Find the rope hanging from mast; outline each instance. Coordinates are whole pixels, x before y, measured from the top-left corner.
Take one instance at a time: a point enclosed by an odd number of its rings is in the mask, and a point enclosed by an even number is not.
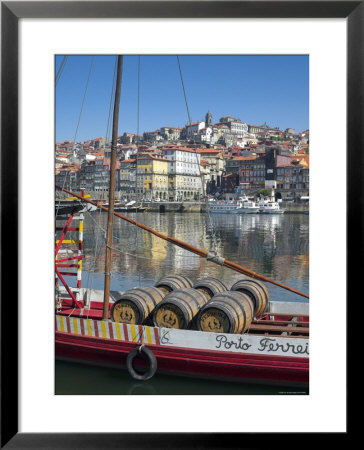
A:
[[[78,120],[74,137],[73,141],[75,144],[77,136],[81,118],[85,102],[89,83],[93,65],[94,63],[95,56],[92,56],[92,57],[89,69],[87,80],[83,97],[82,101],[81,106],[80,112]]]
[[[108,118],[106,132],[106,141],[110,136],[110,141],[112,138],[112,119],[111,121],[113,110],[113,101],[115,97],[116,82],[117,62],[117,57],[115,60],[114,68],[114,72],[112,86],[110,97]],[[105,141],[105,145],[104,148],[106,146],[106,142]]]
[[[137,138],[139,141],[139,134],[140,116],[140,54],[138,57],[138,78],[137,97]]]
[[[216,237],[215,228],[211,217],[208,203],[206,201],[207,226],[211,233],[212,238],[212,242],[214,249],[215,257],[217,257],[218,250],[217,245],[217,241]],[[187,97],[183,79],[182,70],[178,54],[177,57],[178,65],[184,96],[187,112],[189,123],[190,124],[192,123],[188,105]],[[197,150],[196,144],[193,138],[194,150],[196,158],[196,163],[198,168],[201,185],[203,197],[206,198],[206,194],[203,177],[202,178],[200,163],[198,159]]]
[[[68,57],[68,55],[65,55],[62,60],[59,68],[56,75],[55,84],[57,85],[59,80],[61,76],[67,61]]]
[[[76,128],[73,140],[73,152],[75,149],[76,141],[79,127],[85,102],[90,78],[94,61],[95,56],[92,56],[87,79],[84,92],[82,101],[80,111]],[[61,65],[62,67],[62,71],[60,66],[60,68],[57,74],[58,79],[59,78],[60,74],[60,69],[62,74],[65,63],[67,60],[68,56],[65,56],[62,61]],[[63,187],[65,186],[67,178],[67,175],[71,176],[69,171],[64,178],[63,181]],[[56,212],[56,218],[57,218],[59,210],[60,205],[60,201],[58,204]],[[56,85],[58,81],[56,77]]]
[[[187,98],[185,89],[183,79],[181,67],[179,57],[177,54],[177,59],[179,70],[181,80],[184,96],[187,112],[189,123],[190,125],[191,123],[191,118],[188,106]]]

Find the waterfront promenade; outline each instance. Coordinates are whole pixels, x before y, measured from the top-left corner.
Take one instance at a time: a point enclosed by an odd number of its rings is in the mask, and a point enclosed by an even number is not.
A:
[[[177,202],[163,201],[158,202],[152,201],[142,201],[141,205],[148,208],[147,211],[152,212],[166,213],[167,212],[183,212],[206,213],[206,202],[190,201]],[[307,213],[309,210],[309,203],[305,202],[282,202],[282,207],[287,209],[285,213]],[[64,197],[58,198],[55,201],[63,199]]]
[[[206,204],[203,202],[143,202],[143,206],[147,206],[149,211],[154,212],[206,212]],[[282,207],[286,208],[286,213],[304,213],[309,211],[309,203],[290,203],[282,202]]]

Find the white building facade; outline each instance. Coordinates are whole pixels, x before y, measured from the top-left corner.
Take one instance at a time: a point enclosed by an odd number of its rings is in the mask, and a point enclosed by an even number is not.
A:
[[[247,124],[237,120],[235,121],[233,121],[229,122],[230,128],[231,133],[236,135],[237,137],[241,138],[245,137],[248,133],[248,126]]]
[[[169,141],[178,141],[178,138],[179,140],[181,134],[182,128],[174,127],[161,127],[160,131],[162,136],[163,136],[164,140]]]
[[[203,122],[198,122],[187,124],[185,128],[186,128],[186,134],[187,138],[193,138],[194,134],[198,134],[201,130],[205,128],[205,122],[201,121]]]
[[[188,148],[177,147],[163,150],[163,155],[168,159],[168,191],[169,199],[175,201],[192,200],[200,198],[201,194],[203,193],[202,186],[202,179],[203,175],[201,171],[200,162],[200,156],[194,149]]]

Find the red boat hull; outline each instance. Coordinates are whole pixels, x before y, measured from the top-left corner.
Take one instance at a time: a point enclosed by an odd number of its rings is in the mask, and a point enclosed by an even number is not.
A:
[[[147,346],[156,357],[158,366],[157,373],[164,373],[201,378],[210,378],[240,382],[302,387],[308,386],[309,378],[309,359],[296,357],[247,354],[209,350],[185,348],[151,344]],[[120,368],[125,368],[127,355],[139,344],[134,342],[128,342],[111,339],[105,339],[61,332],[56,332],[56,358]]]

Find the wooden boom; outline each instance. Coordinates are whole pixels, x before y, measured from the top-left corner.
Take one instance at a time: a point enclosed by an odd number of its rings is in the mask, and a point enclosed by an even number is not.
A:
[[[210,261],[227,267],[235,271],[256,279],[273,284],[284,289],[309,299],[309,295],[264,276],[241,266],[238,264],[215,255],[213,255],[202,249],[193,246],[179,239],[173,238],[163,234],[147,226],[119,213],[114,211],[114,215],[134,225],[147,231],[156,236],[182,248],[193,253],[205,258]],[[100,205],[93,201],[80,195],[59,186],[55,187],[81,200],[96,206],[105,211],[109,211],[107,207]]]

